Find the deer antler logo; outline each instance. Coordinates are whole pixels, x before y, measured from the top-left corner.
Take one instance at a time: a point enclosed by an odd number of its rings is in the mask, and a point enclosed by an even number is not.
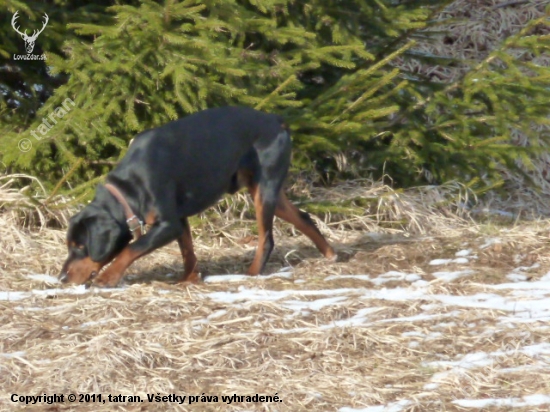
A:
[[[49,20],[48,14],[44,13],[44,19],[43,26],[41,30],[34,30],[32,36],[28,36],[26,33],[27,29],[23,34],[20,30],[19,32],[19,27],[16,27],[16,21],[18,17],[18,11],[16,11],[12,19],[11,23],[14,30],[21,36],[25,43],[25,48],[28,54],[32,53],[35,45],[35,42],[40,33],[44,30]]]

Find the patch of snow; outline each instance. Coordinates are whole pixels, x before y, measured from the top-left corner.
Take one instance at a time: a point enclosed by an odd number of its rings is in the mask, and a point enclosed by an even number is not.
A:
[[[55,284],[60,282],[58,278],[50,275],[44,274],[30,274],[32,275],[27,275],[28,278],[32,280],[41,281],[47,283]]]
[[[540,263],[534,263],[533,265],[529,266],[521,266],[514,269],[513,268],[512,272],[505,277],[513,282],[517,282],[526,281],[527,279],[527,275],[526,275],[522,272],[527,272],[533,269],[540,267]],[[550,280],[550,278],[546,279],[544,276],[540,279],[542,280]]]
[[[441,328],[441,329],[445,328],[449,328],[456,327],[457,325],[457,323],[453,321],[451,322],[441,322],[437,325],[434,326],[437,328]]]
[[[550,306],[548,300],[543,299],[533,300],[518,300],[494,294],[480,293],[479,294],[462,296],[442,295],[432,295],[428,297],[437,300],[446,305],[473,308],[490,309],[513,313],[515,318],[523,318],[545,320],[550,317]]]
[[[411,322],[424,321],[448,317],[456,317],[458,313],[457,311],[446,313],[440,313],[431,315],[427,314],[414,315],[414,316],[399,317],[370,321],[369,320],[366,315],[385,309],[381,307],[371,307],[359,310],[357,314],[347,319],[337,320],[325,325],[317,325],[314,327],[307,327],[288,329],[273,329],[269,332],[282,334],[295,333],[301,333],[310,331],[313,329],[329,330],[334,328],[357,327],[367,327],[378,324],[397,322]],[[440,333],[436,332],[431,334],[427,337],[432,339],[441,335]]]
[[[337,303],[348,299],[348,296],[337,296],[335,297],[325,298],[312,301],[304,301],[292,300],[283,302],[281,306],[297,311],[306,310],[317,311],[327,306],[331,306]]]
[[[260,280],[276,278],[292,278],[293,274],[291,267],[283,267],[279,272],[268,275],[251,276],[243,274],[233,274],[211,275],[205,277],[204,280],[205,283],[215,283],[228,282],[241,281]]]
[[[515,373],[526,373],[530,374],[537,373],[538,370],[546,372],[548,371],[548,364],[545,362],[535,362],[537,363],[532,363],[528,365],[524,365],[516,367],[498,369],[498,374]]]
[[[220,303],[230,304],[241,301],[258,302],[271,302],[276,301],[293,296],[332,296],[347,295],[357,291],[357,289],[351,288],[316,290],[285,290],[279,291],[259,289],[249,289],[243,286],[240,286],[237,292],[225,291],[207,293],[205,296]]]
[[[100,325],[103,324],[108,323],[112,321],[116,321],[116,319],[100,319],[102,320],[95,321],[91,321],[85,322],[80,325],[80,327],[85,328],[92,326]]]
[[[539,344],[526,346],[518,350],[510,350],[503,353],[511,355],[509,354],[521,353],[525,355],[533,358],[537,357],[541,355],[550,355],[550,343],[543,343]],[[499,354],[501,352],[494,352]]]
[[[346,279],[350,279],[366,281],[370,281],[373,279],[367,274],[358,274],[356,275],[330,275],[324,278],[325,281],[336,280]]]
[[[402,317],[397,317],[375,321],[372,323],[380,323],[403,322],[419,322],[449,317],[453,317],[457,316],[461,313],[457,311],[446,312],[448,313],[426,314],[422,314],[410,316]],[[437,335],[438,336],[442,334],[439,332],[435,332],[429,335]]]
[[[85,285],[77,285],[79,286],[74,286],[66,288],[47,289],[43,290],[32,290],[32,294],[37,296],[46,297],[65,294],[73,294],[77,295],[89,293],[91,289],[87,289]]]
[[[432,273],[432,275],[438,279],[447,283],[468,275],[475,273],[473,270],[461,270],[463,271],[445,272],[446,271],[436,272]]]
[[[214,312],[207,316],[208,321],[209,320],[218,318],[224,316],[228,311],[224,309],[222,309]]]
[[[377,277],[370,280],[373,284],[378,285],[378,286],[391,281],[403,281],[412,282],[420,280],[420,276],[416,274],[409,274],[396,271],[389,271],[389,272],[382,274]]]
[[[24,311],[41,311],[49,308],[31,307],[15,306],[17,307],[14,307],[15,310]]]
[[[351,318],[333,321],[332,323],[321,325],[316,326],[315,329],[326,330],[336,328],[357,327],[361,326],[363,327],[369,325],[369,323],[366,315],[382,310],[383,308],[374,307],[368,308],[361,309],[353,316]],[[298,333],[302,333],[307,332],[313,329],[310,327],[302,327],[300,328],[272,329],[268,332],[283,334]]]
[[[534,269],[536,269],[540,267],[540,264],[538,263],[534,263],[533,265],[529,266],[521,266],[513,270],[515,271],[513,272],[518,271],[528,271]],[[550,280],[550,278],[547,279]]]
[[[466,249],[456,252],[455,255],[457,257],[465,257],[469,255],[470,255],[471,251],[470,249]]]
[[[535,359],[541,356],[548,356],[550,353],[550,343],[542,343],[540,344],[527,346],[513,350],[489,352],[480,352],[463,355],[459,360],[453,361],[435,361],[423,363],[423,366],[434,368],[448,368],[448,370],[442,372],[436,373],[432,376],[431,381],[436,383],[452,374],[462,374],[466,371],[476,368],[480,368],[493,365],[496,358],[504,356],[513,356],[518,354],[522,354]]]
[[[522,282],[526,280],[527,278],[527,276],[523,274],[515,273],[511,273],[507,275],[506,274],[506,278],[513,282]]]
[[[546,404],[550,404],[550,395],[536,394],[534,395],[527,395],[520,398],[497,398],[475,399],[468,399],[454,400],[452,403],[465,408],[473,408],[480,409],[490,407],[501,407],[514,408],[538,406]]]
[[[27,292],[15,291],[0,291],[0,300],[3,301],[16,301],[29,297],[29,293]]]
[[[415,282],[421,279],[419,275],[414,273],[410,274],[396,271],[390,271],[372,278],[370,275],[365,274],[353,275],[333,275],[327,276],[324,280],[326,281],[344,279],[352,279],[357,280],[368,281],[378,286],[391,281],[400,281]]]
[[[21,357],[25,355],[27,353],[24,351],[16,351],[18,352],[4,353],[0,353],[0,357],[6,358],[8,359]]]
[[[453,263],[458,264],[465,264],[470,263],[468,259],[464,257],[458,257],[460,258],[450,259],[434,259],[429,262],[429,265],[436,266],[441,265],[445,265]]]
[[[204,282],[207,283],[216,283],[225,282],[242,281],[249,280],[251,277],[247,275],[241,274],[226,274],[222,275],[210,275],[204,278]]]
[[[280,278],[284,278],[289,279],[293,277],[293,272],[291,271],[282,271],[268,275],[261,275],[256,278],[261,279],[265,279]]]
[[[434,259],[429,262],[429,265],[435,266],[438,265],[445,265],[451,263],[453,259]]]
[[[193,324],[193,329],[198,330],[200,330],[201,326],[201,325],[208,324],[209,322],[209,320],[205,318],[201,319],[193,320],[191,323],[192,326]]]
[[[501,239],[497,238],[490,238],[486,240],[486,241],[481,247],[480,245],[480,249],[484,249],[495,244],[500,244],[502,243]]]
[[[550,291],[550,281],[545,279],[543,281],[542,277],[540,280],[531,282],[528,281],[512,283],[508,283],[492,285],[486,285],[486,287],[499,290],[507,289],[522,290],[527,290],[534,289],[539,291],[543,290]]]
[[[0,301],[15,301],[31,297],[32,296],[46,297],[65,294],[83,294],[88,293],[91,289],[87,289],[85,285],[80,285],[67,288],[55,289],[33,290],[29,292],[17,291],[4,291],[0,292]]]
[[[501,311],[508,314],[501,320],[506,322],[515,321],[541,321],[550,320],[550,282],[546,281],[509,283],[497,285],[487,285],[487,288],[502,290],[511,289],[511,293],[507,296],[502,296],[498,294],[484,293],[458,296],[454,295],[433,295],[429,293],[429,285],[420,280],[413,282],[413,287],[402,287],[377,289],[361,288],[348,288],[313,290],[285,290],[279,291],[249,288],[240,286],[237,292],[231,291],[222,291],[208,293],[204,296],[224,304],[232,304],[238,302],[274,302],[279,301],[284,305],[286,299],[293,299],[285,306],[294,310],[315,310],[315,305],[322,307],[328,304],[343,305],[348,304],[344,296],[351,297],[359,301],[380,300],[397,301],[409,301],[422,300],[430,302],[421,305],[423,311],[441,310],[441,305],[468,308],[487,309]],[[400,272],[389,272],[381,278],[387,281],[391,279],[407,279],[407,275]],[[438,276],[445,279],[459,275],[465,275],[470,272],[463,271],[456,273],[439,272]],[[301,301],[301,297],[314,296],[320,298],[341,297],[338,299],[320,300],[311,302]],[[423,315],[418,315],[407,319],[418,321],[433,319],[433,316]],[[359,319],[343,320],[343,325],[357,324]],[[393,322],[404,318],[394,318]],[[413,279],[419,275],[412,275]]]
[[[403,332],[401,335],[401,336],[406,337],[422,337],[422,338],[426,336],[424,333],[416,331],[411,331],[407,332]]]
[[[486,208],[483,208],[479,209],[480,212],[491,215],[495,215],[509,218],[513,218],[516,216],[511,212],[498,209],[494,209],[485,207]]]
[[[52,363],[52,360],[48,359],[40,359],[38,360],[34,360],[33,363],[36,364],[40,365],[44,365]]]
[[[370,406],[365,408],[357,409],[349,407],[343,407],[338,410],[340,412],[400,412],[412,404],[412,402],[408,400],[401,400],[396,402],[392,402],[386,405]]]
[[[430,282],[426,281],[421,279],[422,280],[418,280],[412,283],[412,286],[416,288],[422,288],[428,286]]]

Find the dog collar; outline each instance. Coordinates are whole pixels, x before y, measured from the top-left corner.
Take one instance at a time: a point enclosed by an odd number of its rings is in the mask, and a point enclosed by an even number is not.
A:
[[[144,224],[131,209],[128,203],[124,197],[118,189],[112,184],[106,182],[105,187],[119,202],[123,208],[126,218],[126,222],[135,240],[142,236],[145,232],[144,228]]]

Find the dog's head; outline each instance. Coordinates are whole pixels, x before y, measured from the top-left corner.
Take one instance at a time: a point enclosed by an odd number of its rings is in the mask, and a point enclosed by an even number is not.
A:
[[[130,241],[132,237],[128,229],[124,227],[105,209],[93,202],[70,219],[67,237],[68,256],[62,268],[59,278],[64,283],[72,283],[81,284],[96,276],[104,265],[110,262]]]

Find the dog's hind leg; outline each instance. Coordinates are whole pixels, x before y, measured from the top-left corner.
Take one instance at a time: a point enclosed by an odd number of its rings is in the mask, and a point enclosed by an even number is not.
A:
[[[334,250],[329,244],[314,223],[308,213],[301,211],[289,201],[285,194],[281,190],[275,211],[276,216],[294,225],[298,230],[311,239],[321,253],[327,258],[332,260],[336,259],[337,256]]]
[[[256,143],[255,148],[257,159],[252,170],[252,175],[247,185],[254,200],[259,238],[255,257],[248,271],[248,275],[256,275],[262,272],[274,247],[273,232],[273,221],[280,191],[290,165],[291,147],[290,137],[287,131],[282,128],[276,137],[265,141],[261,139]]]
[[[197,259],[194,252],[192,236],[188,220],[187,218],[181,219],[183,227],[183,233],[177,240],[184,262],[184,274],[180,282],[186,282],[197,283],[201,280],[200,276],[196,270],[197,266]]]
[[[262,189],[261,185],[258,185],[250,191],[253,197],[255,206],[258,231],[258,243],[256,253],[253,261],[248,271],[248,275],[257,275],[262,272],[274,247],[274,242],[272,230],[275,206],[275,202],[271,201]]]

